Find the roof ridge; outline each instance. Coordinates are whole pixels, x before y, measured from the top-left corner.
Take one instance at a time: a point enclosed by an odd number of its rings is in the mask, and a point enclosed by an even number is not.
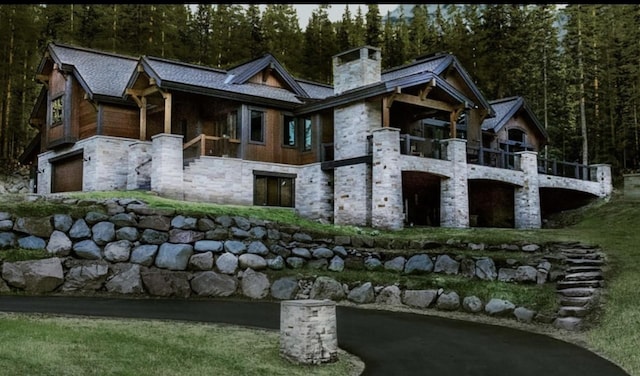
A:
[[[119,53],[110,52],[102,50],[94,49],[85,47],[77,46],[72,45],[64,43],[52,42],[51,45],[59,47],[91,53],[99,55],[104,55],[131,60],[137,60],[140,58],[131,55],[127,55]]]
[[[228,74],[228,71],[218,68],[211,67],[192,63],[183,62],[178,60],[165,58],[149,55],[142,55],[142,58],[150,59],[172,64],[191,67],[206,70],[213,71],[219,73]]]
[[[437,60],[438,59],[445,58],[448,56],[452,56],[452,54],[445,52],[438,52],[422,56],[425,58],[420,59],[420,57],[415,59],[411,62],[399,66],[388,68],[380,73],[385,74],[403,69],[416,65],[429,61]]]

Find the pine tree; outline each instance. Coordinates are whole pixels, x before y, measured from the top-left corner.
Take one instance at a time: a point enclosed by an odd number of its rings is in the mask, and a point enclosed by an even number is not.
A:
[[[336,36],[334,28],[328,16],[328,11],[329,5],[321,5],[317,9],[313,10],[309,22],[305,31],[305,44],[304,63],[305,69],[302,73],[309,79],[330,84],[332,80],[332,56],[338,53],[336,46]]]
[[[303,51],[303,37],[295,8],[289,4],[269,4],[264,11],[262,21],[262,28],[264,35],[265,47],[267,51],[275,56],[292,74],[296,75],[303,70],[301,61],[302,61],[301,51]]]
[[[379,12],[379,8],[377,4],[367,4],[368,10],[366,14],[366,31],[365,44],[375,47],[381,47],[382,41],[382,19]]]

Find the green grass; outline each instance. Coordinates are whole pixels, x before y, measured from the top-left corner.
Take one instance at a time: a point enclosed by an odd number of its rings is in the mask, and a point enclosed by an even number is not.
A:
[[[238,215],[283,223],[298,226],[311,233],[353,235],[358,234],[396,239],[406,243],[415,240],[429,240],[437,242],[445,242],[452,239],[461,241],[497,245],[505,243],[523,244],[562,241],[577,241],[602,247],[608,259],[607,281],[602,307],[589,322],[586,330],[582,335],[586,346],[617,363],[632,375],[640,375],[640,353],[637,349],[640,338],[640,303],[637,293],[640,289],[640,234],[640,202],[628,201],[616,195],[607,202],[599,200],[586,208],[574,211],[568,216],[575,224],[559,229],[520,230],[510,229],[481,229],[407,228],[400,231],[385,231],[349,226],[336,226],[300,219],[293,210],[255,207],[230,206],[169,200],[143,192],[127,192],[76,193],[70,196],[80,199],[137,198],[146,202],[153,207],[174,209],[182,213],[196,213],[212,215]],[[367,280],[381,284],[399,283],[414,288],[429,288],[437,286],[453,290],[462,295],[474,294],[482,297],[501,297],[517,303],[535,301],[534,309],[545,311],[554,305],[553,293],[544,287],[507,284],[495,282],[485,283],[472,282],[455,277],[436,275],[419,277],[360,272],[348,272],[341,276],[347,284]],[[71,210],[67,207],[39,202],[31,203],[20,203],[11,199],[5,200],[0,199],[0,211],[20,210],[24,213],[47,215]],[[518,258],[515,253],[488,251],[476,253],[459,249],[455,252],[471,255],[487,254],[495,257]],[[12,258],[28,257],[17,252]],[[72,210],[89,210],[82,206]]]
[[[24,249],[18,248],[16,249],[10,249],[4,250],[0,249],[0,261],[12,262],[29,260],[44,259],[52,256],[45,250],[40,250]]]
[[[62,376],[119,375],[151,376],[170,375],[216,375],[220,376],[253,375],[279,375],[294,376],[298,375],[339,376],[354,374],[353,357],[340,354],[338,362],[317,366],[295,365],[279,356],[279,332],[211,324],[142,320],[56,317],[0,313],[0,369],[4,376],[40,375]]]
[[[640,352],[638,348],[640,341],[640,301],[638,293],[640,288],[640,201],[628,201],[616,196],[609,203],[600,205],[585,212],[581,221],[576,225],[557,231],[588,243],[600,245],[607,255],[609,268],[605,279],[607,283],[604,304],[591,328],[586,333],[588,342],[593,348],[621,366],[632,375],[640,375]]]

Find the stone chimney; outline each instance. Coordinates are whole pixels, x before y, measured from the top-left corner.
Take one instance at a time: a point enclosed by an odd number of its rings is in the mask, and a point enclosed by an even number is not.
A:
[[[333,78],[334,94],[337,95],[348,90],[379,82],[381,79],[381,53],[379,48],[368,46],[364,46],[338,54],[333,57]]]

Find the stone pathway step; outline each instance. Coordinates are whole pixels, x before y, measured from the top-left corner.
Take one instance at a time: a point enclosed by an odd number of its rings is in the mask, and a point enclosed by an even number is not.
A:
[[[558,290],[563,290],[573,288],[596,288],[601,287],[602,281],[595,280],[581,281],[568,281],[558,281],[556,286]]]
[[[558,290],[557,291],[560,295],[570,297],[584,297],[593,296],[597,293],[597,289],[593,288],[585,288],[579,287],[581,288],[570,288],[566,289]]]
[[[593,301],[594,303],[594,298],[591,296],[587,297],[561,297],[559,300],[559,304],[562,306],[578,307],[582,307],[589,306]]]
[[[589,309],[588,309],[584,307],[561,307],[558,312],[559,317],[584,317],[589,313]]]
[[[593,260],[599,260],[603,257],[599,254],[581,254],[567,253],[563,255],[568,259],[572,259]]]
[[[602,268],[599,266],[573,266],[567,268],[566,271],[567,274],[583,272],[602,271]]]
[[[594,271],[596,272],[580,272],[576,273],[566,274],[564,278],[565,281],[585,281],[602,280],[603,276],[602,272],[598,271]]]
[[[600,266],[604,265],[604,260],[597,260],[577,259],[566,259],[565,262],[573,266]]]

